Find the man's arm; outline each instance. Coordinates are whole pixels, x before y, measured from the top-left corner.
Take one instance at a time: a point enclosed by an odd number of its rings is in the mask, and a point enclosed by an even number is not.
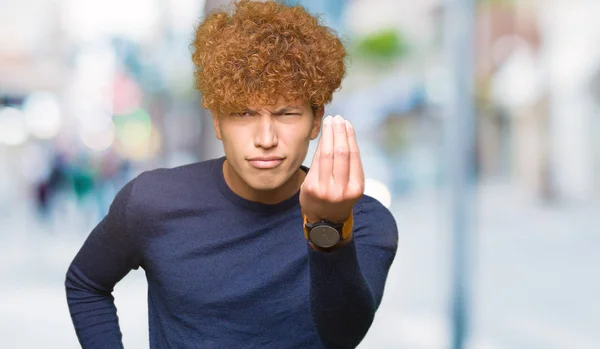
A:
[[[132,234],[128,225],[128,208],[133,182],[131,181],[121,189],[115,198],[106,217],[95,227],[70,265],[66,275],[65,286],[68,305],[71,317],[80,343],[83,348],[122,348],[122,336],[118,321],[117,312],[112,294],[113,288],[130,270],[139,268],[141,261],[141,256],[138,239]]]
[[[391,213],[377,201],[368,197],[358,211],[355,206],[363,195],[365,184],[365,178],[354,128],[350,122],[337,115],[335,117],[327,116],[323,121],[322,133],[309,171],[301,187],[299,200],[306,221],[311,222],[325,220],[335,223],[346,222],[357,211],[350,242],[338,247],[329,253],[308,247],[310,272],[311,311],[323,344],[329,348],[355,348],[365,335],[373,320],[375,312],[381,300],[386,277],[397,247],[397,227]]]
[[[387,275],[397,249],[397,229],[395,221],[390,212],[374,199],[368,198],[363,209],[355,214],[355,227],[352,241],[329,252],[321,251],[308,247],[310,274],[310,291],[311,311],[318,332],[325,348],[355,348],[365,336],[372,323],[376,311],[381,301]]]

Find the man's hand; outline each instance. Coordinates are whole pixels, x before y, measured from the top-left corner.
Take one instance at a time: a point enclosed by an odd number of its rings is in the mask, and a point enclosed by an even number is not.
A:
[[[326,220],[336,223],[341,223],[347,220],[352,212],[353,207],[363,194],[364,190],[364,174],[354,130],[350,122],[338,115],[334,117],[328,116],[324,119],[322,127],[322,134],[309,171],[300,189],[300,203],[302,210],[306,215],[309,222],[314,222],[320,220]]]

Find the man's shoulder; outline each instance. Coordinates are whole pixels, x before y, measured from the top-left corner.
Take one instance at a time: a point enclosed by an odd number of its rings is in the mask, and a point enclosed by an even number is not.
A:
[[[390,210],[385,206],[377,199],[369,195],[363,194],[359,200],[356,205],[356,209],[355,213],[359,214],[363,214],[372,215],[372,214],[389,216],[388,217],[392,219],[394,218]]]
[[[180,205],[187,205],[191,203],[199,203],[203,201],[197,199],[214,197],[212,191],[216,186],[214,182],[216,181],[215,168],[219,159],[212,159],[204,161],[192,163],[176,167],[168,168],[159,168],[142,172],[128,183],[131,188],[131,205],[132,210],[142,213],[154,213],[161,212]]]
[[[142,172],[132,180],[135,184],[136,191],[140,189],[145,189],[158,192],[164,189],[170,189],[192,187],[206,186],[208,181],[214,180],[214,166],[217,166],[218,158],[183,165],[169,168],[158,168]]]
[[[376,238],[386,242],[386,244],[395,245],[397,242],[398,234],[397,223],[391,211],[377,199],[365,194],[359,200],[356,205],[354,211],[356,227],[370,239]]]

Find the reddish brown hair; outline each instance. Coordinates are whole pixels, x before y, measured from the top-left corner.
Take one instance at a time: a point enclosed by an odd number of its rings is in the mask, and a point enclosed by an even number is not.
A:
[[[203,107],[222,112],[230,112],[244,109],[251,105],[273,105],[280,96],[287,101],[298,100],[308,101],[315,111],[331,101],[333,93],[339,88],[345,72],[346,50],[333,30],[323,25],[318,18],[312,16],[301,6],[289,7],[273,1],[264,2],[241,0],[233,3],[233,11],[217,10],[209,14],[196,29],[192,59],[196,67],[195,76],[196,87],[203,95]]]

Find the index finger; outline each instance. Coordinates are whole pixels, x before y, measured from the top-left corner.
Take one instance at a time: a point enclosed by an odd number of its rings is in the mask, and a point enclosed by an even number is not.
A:
[[[319,164],[320,151],[321,147],[321,141],[322,137],[319,137],[319,139],[317,142],[317,148],[316,148],[308,174],[313,173],[313,175],[318,177],[319,168],[318,164]]]
[[[318,174],[319,180],[319,184],[327,187],[332,179],[332,172],[334,156],[333,149],[333,118],[329,114],[323,121],[319,152],[319,170]]]

